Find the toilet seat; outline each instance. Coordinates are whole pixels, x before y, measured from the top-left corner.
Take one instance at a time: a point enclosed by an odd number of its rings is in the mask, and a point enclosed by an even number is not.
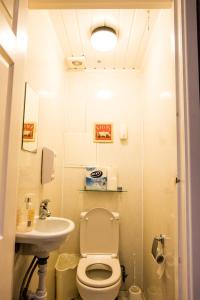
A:
[[[91,255],[90,257],[82,258],[80,259],[77,271],[77,276],[78,280],[84,284],[89,287],[103,288],[108,287],[113,285],[120,280],[121,280],[121,270],[120,266],[119,261],[117,258],[113,258],[110,256],[106,257],[106,255],[103,256],[99,255]],[[98,264],[106,266],[110,269],[111,269],[112,273],[110,277],[106,279],[98,280],[93,279],[88,277],[86,273],[86,271],[90,266],[94,265],[98,265]]]

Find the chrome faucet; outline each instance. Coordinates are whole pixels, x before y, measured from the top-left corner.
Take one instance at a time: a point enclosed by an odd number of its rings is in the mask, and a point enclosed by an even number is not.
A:
[[[40,203],[39,214],[39,219],[45,220],[47,218],[45,217],[50,217],[51,213],[48,208],[48,202],[49,204],[50,200],[46,199],[44,200]]]

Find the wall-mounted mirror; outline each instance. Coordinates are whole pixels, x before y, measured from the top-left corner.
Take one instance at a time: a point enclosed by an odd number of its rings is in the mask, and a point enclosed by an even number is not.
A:
[[[39,97],[37,93],[32,89],[28,83],[25,83],[25,87],[24,108],[23,126],[22,137],[22,149],[31,152],[37,152],[38,129],[39,109]]]

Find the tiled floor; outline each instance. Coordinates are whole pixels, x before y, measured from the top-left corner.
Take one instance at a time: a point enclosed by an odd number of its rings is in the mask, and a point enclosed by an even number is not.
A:
[[[118,295],[118,300],[128,300],[128,293],[126,292],[121,292],[123,293],[120,293],[119,297]],[[83,300],[80,298],[75,298],[77,299],[73,299],[76,300]]]
[[[120,296],[119,295],[118,300],[128,300],[128,297],[126,296]],[[83,300],[80,298],[75,298],[77,299],[73,299],[76,300]]]
[[[119,293],[118,300],[128,300],[128,292],[126,291],[122,291]]]

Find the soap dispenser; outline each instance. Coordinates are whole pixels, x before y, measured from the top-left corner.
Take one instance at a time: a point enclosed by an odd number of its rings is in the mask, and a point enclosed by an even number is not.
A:
[[[32,230],[33,228],[34,222],[35,210],[33,206],[32,200],[33,194],[28,194],[25,196],[26,210],[26,219],[27,221],[26,226],[26,230],[27,232]]]

